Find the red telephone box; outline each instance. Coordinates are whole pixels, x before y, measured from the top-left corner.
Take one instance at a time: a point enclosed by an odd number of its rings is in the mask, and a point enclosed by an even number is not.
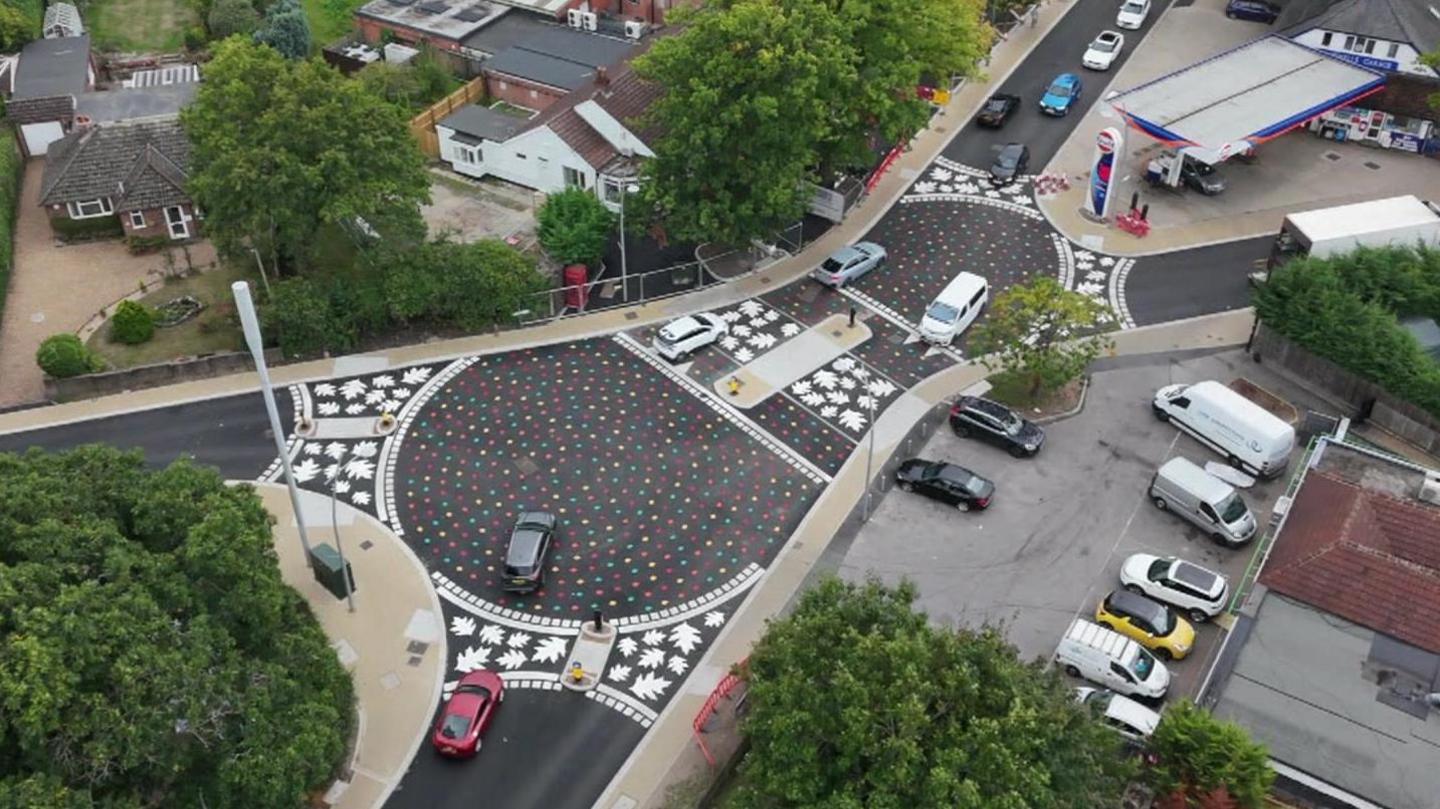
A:
[[[564,268],[563,273],[564,297],[566,307],[579,311],[583,311],[588,301],[588,268],[582,264],[573,264]]]

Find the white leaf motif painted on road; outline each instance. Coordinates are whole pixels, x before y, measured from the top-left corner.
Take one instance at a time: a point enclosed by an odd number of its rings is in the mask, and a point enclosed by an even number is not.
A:
[[[484,668],[489,660],[491,648],[483,647],[468,647],[458,655],[455,668],[462,673],[468,673],[478,669]]]
[[[322,416],[334,416],[340,412],[340,405],[332,401],[320,402],[317,408],[318,414]]]
[[[740,362],[743,363],[749,362],[754,356],[753,352],[746,348],[741,348],[734,352],[735,359]]]
[[[622,657],[629,657],[638,649],[638,644],[633,637],[624,637],[618,641],[617,646],[619,652]]]
[[[728,351],[733,351],[740,343],[736,337],[728,335],[719,339],[719,345],[724,349]]]
[[[513,632],[506,643],[507,646],[516,649],[522,648],[528,644],[533,636],[523,632]]]
[[[791,387],[791,392],[798,396],[803,396],[810,393],[813,390],[810,382],[802,379],[802,380],[795,382]]]
[[[713,628],[723,625],[725,618],[724,613],[719,611],[710,611],[704,617],[705,626]]]
[[[792,337],[799,334],[803,329],[798,324],[792,323],[786,323],[781,326],[781,334],[786,337]]]
[[[455,635],[465,637],[473,635],[477,627],[476,621],[472,618],[468,616],[456,616],[452,621],[450,631]]]
[[[396,411],[401,407],[401,402],[394,399],[388,399],[381,403],[380,409],[384,412],[394,413]]]
[[[358,402],[345,406],[345,412],[350,415],[358,415],[364,413],[367,408],[363,403]]]
[[[496,662],[507,670],[515,670],[527,662],[527,655],[522,651],[518,649],[512,649],[501,656]]]
[[[761,330],[767,326],[768,322],[762,317],[754,317],[749,321],[749,325],[752,329]]]
[[[729,323],[734,323],[743,317],[739,311],[729,310],[720,314],[721,319]]]
[[[386,392],[379,390],[370,390],[364,397],[366,404],[373,405],[377,404],[386,398]]]
[[[702,637],[699,630],[686,622],[677,625],[670,630],[670,642],[685,654],[689,654],[700,644]]]
[[[832,405],[826,405],[820,409],[819,414],[824,418],[833,418],[839,413],[838,408]]]
[[[854,358],[843,356],[834,361],[831,366],[835,370],[841,372],[846,372],[852,370],[857,364]]]
[[[351,458],[345,465],[345,473],[351,478],[372,479],[375,468],[374,462],[364,458]]]
[[[801,397],[801,401],[808,406],[813,407],[817,407],[825,403],[825,399],[823,394],[816,392],[812,392]]]
[[[292,471],[297,482],[307,482],[315,478],[321,471],[319,464],[315,462],[313,458],[306,458],[298,464],[293,466]]]
[[[847,409],[839,414],[837,421],[844,427],[852,431],[857,432],[861,431],[865,426],[867,420],[864,415],[856,411]]]
[[[642,636],[642,642],[648,646],[656,646],[661,644],[664,640],[664,634],[657,630],[651,629]]]
[[[402,376],[402,382],[407,385],[417,385],[427,380],[430,375],[430,369],[426,367],[416,367],[407,370]]]
[[[392,387],[395,383],[393,376],[387,374],[376,377],[371,380],[371,385],[376,388],[385,388]]]
[[[753,317],[762,313],[765,309],[764,305],[753,299],[742,302],[738,307],[738,311],[747,317]]]
[[[932,168],[931,177],[936,180],[943,182],[948,181],[954,177],[953,172],[939,166]]]
[[[479,635],[480,639],[487,644],[498,645],[502,642],[505,634],[504,630],[497,625],[492,624],[488,624],[481,628]]]
[[[358,490],[351,494],[351,501],[358,505],[366,505],[370,503],[371,499],[371,495],[368,491]]]
[[[838,377],[835,373],[828,370],[819,370],[813,376],[813,380],[815,384],[824,389],[829,390],[835,388],[838,383]]]
[[[765,350],[770,348],[778,342],[778,338],[771,334],[767,333],[757,333],[748,340],[749,344],[759,350]]]
[[[849,403],[850,399],[849,394],[841,390],[827,392],[826,397],[828,401],[836,405],[845,405]]]
[[[629,676],[631,671],[631,667],[627,665],[616,665],[608,668],[606,672],[606,678],[615,682],[624,682]]]
[[[888,380],[882,379],[877,379],[870,381],[865,388],[873,395],[882,399],[891,395],[896,391],[896,386]]]
[[[306,455],[315,455],[320,454],[323,448],[320,444],[314,443],[304,444],[303,450]]]
[[[537,662],[553,662],[558,660],[566,653],[566,638],[551,636],[542,640],[531,658]]]
[[[356,457],[367,458],[374,457],[378,452],[378,444],[374,441],[363,441],[356,444],[350,453]]]
[[[748,337],[752,332],[751,328],[745,325],[734,325],[731,330],[732,333],[740,337]]]
[[[688,669],[688,664],[685,658],[677,655],[671,657],[667,663],[667,668],[673,673],[678,675],[683,673]]]
[[[933,192],[936,187],[936,183],[929,181],[920,181],[915,184],[914,188],[914,192],[918,194],[928,194]]]
[[[316,396],[321,397],[331,397],[335,395],[336,391],[335,385],[331,383],[321,383],[314,386],[313,391]]]
[[[391,396],[396,399],[401,400],[407,399],[412,394],[410,389],[402,387],[398,387],[391,390]]]
[[[670,685],[671,681],[648,672],[636,678],[630,689],[636,696],[643,700],[655,700]]]
[[[761,318],[768,323],[773,323],[781,317],[779,311],[772,309],[766,312]]]
[[[348,448],[344,443],[337,441],[333,441],[325,446],[325,454],[329,457],[337,460],[347,454]]]
[[[347,400],[352,400],[360,396],[366,391],[367,387],[364,382],[358,379],[352,379],[341,386],[339,390],[340,395]]]
[[[853,389],[857,384],[857,380],[852,376],[840,376],[839,383],[841,388],[848,391]]]
[[[333,484],[333,488],[336,494],[344,494],[349,492],[353,485],[348,481],[344,480],[340,480]]]
[[[641,654],[638,665],[644,668],[655,668],[663,664],[666,658],[666,654],[664,650],[660,648],[648,648]]]
[[[1106,267],[1112,267],[1116,262],[1115,258],[1110,256],[1103,256],[1099,258],[1099,265]]]

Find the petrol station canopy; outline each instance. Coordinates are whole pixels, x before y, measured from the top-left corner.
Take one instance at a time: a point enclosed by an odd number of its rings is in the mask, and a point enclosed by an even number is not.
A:
[[[1383,88],[1384,75],[1328,56],[1275,34],[1271,34],[1106,99],[1130,126],[1169,146],[1184,148],[1217,162],[1282,134],[1334,108],[1348,105]]]

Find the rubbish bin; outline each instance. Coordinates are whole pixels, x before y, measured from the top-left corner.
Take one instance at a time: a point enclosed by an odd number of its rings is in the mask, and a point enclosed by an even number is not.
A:
[[[312,547],[311,553],[312,571],[315,579],[338,599],[346,598],[346,584],[341,572],[342,564],[340,555],[336,549],[329,545],[322,543]],[[343,566],[349,578],[350,592],[356,591],[355,580],[350,566],[347,561]]]

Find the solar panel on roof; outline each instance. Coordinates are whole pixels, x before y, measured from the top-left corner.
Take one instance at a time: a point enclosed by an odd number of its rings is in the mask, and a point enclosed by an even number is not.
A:
[[[437,0],[432,0],[429,2],[422,3],[416,7],[425,12],[433,14],[440,14],[448,10],[449,6],[445,3]]]

